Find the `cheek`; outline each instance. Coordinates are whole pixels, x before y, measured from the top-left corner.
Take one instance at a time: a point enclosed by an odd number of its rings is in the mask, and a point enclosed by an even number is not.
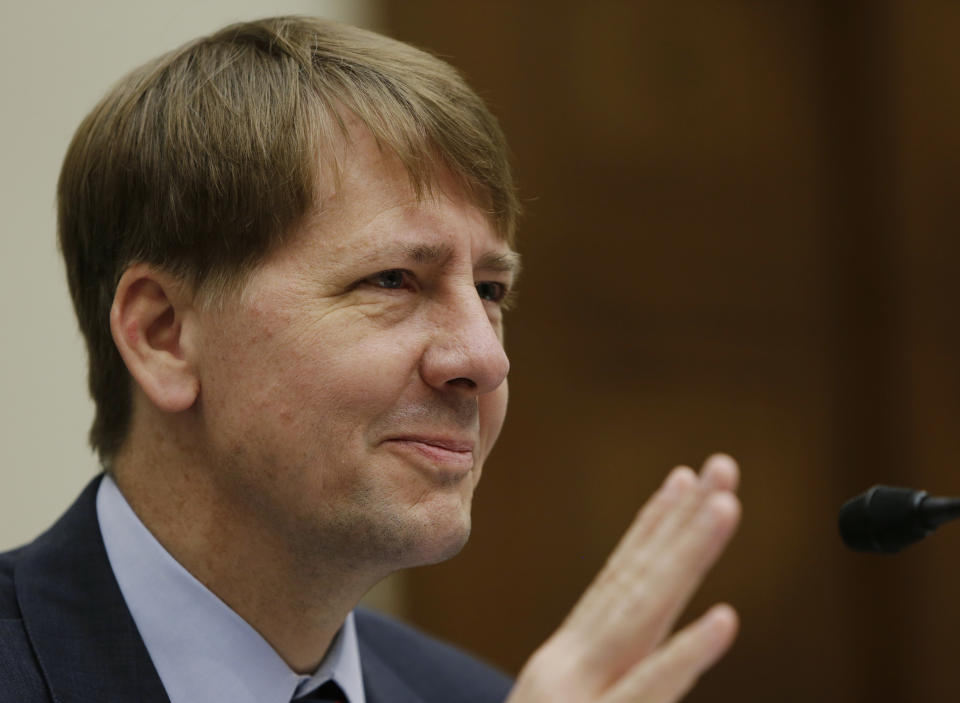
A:
[[[498,437],[506,415],[508,400],[508,388],[507,381],[505,381],[494,391],[480,397],[478,402],[480,418],[480,436],[483,452],[482,458],[485,459],[491,450]]]
[[[325,401],[317,392],[324,393],[324,385],[316,375],[316,369],[324,367],[317,357],[318,348],[309,339],[297,334],[289,319],[280,314],[268,319],[257,309],[244,318],[221,330],[208,344],[210,355],[204,359],[204,371],[201,392],[209,416],[208,421],[217,433],[225,433],[230,441],[241,444],[270,433],[276,433],[286,427],[293,431],[308,418],[303,417],[305,393],[313,394],[316,405]]]
[[[362,324],[333,324],[329,317],[323,324],[295,325],[275,335],[272,348],[263,349],[263,358],[254,361],[262,375],[261,382],[252,389],[254,393],[268,398],[276,416],[290,420],[291,429],[305,433],[302,442],[309,436],[319,443],[333,441],[336,445],[350,446],[363,441],[366,433],[381,415],[388,414],[400,404],[417,369],[415,346],[406,336],[365,329]]]

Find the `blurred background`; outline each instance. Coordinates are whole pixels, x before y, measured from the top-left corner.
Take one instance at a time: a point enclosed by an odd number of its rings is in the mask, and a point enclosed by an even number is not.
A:
[[[743,468],[744,526],[690,609],[689,619],[717,600],[730,600],[742,614],[742,634],[727,660],[704,678],[687,701],[933,702],[952,699],[960,649],[952,644],[960,619],[960,527],[952,526],[894,558],[847,553],[836,536],[835,513],[845,499],[874,483],[915,485],[943,495],[960,493],[960,339],[955,310],[960,243],[955,233],[960,160],[960,3],[944,0],[483,2],[427,0],[145,3],[96,1],[87,3],[36,2],[0,9],[4,236],[0,242],[0,317],[2,321],[0,547],[14,546],[48,525],[96,470],[84,442],[88,422],[83,355],[54,246],[53,195],[57,169],[72,131],[109,84],[138,62],[229,21],[282,12],[310,12],[357,22],[437,52],[460,68],[496,111],[511,142],[527,211],[519,240],[526,264],[519,307],[508,317],[508,344],[512,360],[510,416],[476,499],[474,536],[462,555],[446,564],[416,570],[389,581],[377,603],[513,672],[554,629],[592,578],[640,505],[674,464],[698,465],[713,450],[733,453]]]

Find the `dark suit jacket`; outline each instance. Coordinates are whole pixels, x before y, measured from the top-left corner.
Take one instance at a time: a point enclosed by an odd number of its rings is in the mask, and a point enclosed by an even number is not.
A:
[[[95,499],[99,478],[90,483],[78,499],[53,527],[27,546],[0,555],[0,703],[170,703],[121,594],[108,561],[96,517]],[[496,703],[505,699],[511,683],[504,675],[452,648],[385,617],[360,610],[356,618],[367,703]]]

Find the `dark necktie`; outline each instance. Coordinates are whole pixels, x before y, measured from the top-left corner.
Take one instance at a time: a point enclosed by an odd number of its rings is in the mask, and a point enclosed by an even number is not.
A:
[[[348,703],[345,695],[341,689],[334,681],[330,680],[317,689],[305,696],[296,699],[291,703],[316,703],[320,702],[329,703]]]

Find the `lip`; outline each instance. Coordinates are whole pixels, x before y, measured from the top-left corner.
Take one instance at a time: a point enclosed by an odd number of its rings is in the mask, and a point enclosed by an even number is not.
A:
[[[433,466],[460,472],[466,472],[473,468],[474,461],[473,454],[475,442],[451,437],[409,435],[389,438],[383,444],[400,451],[409,456],[427,460]]]
[[[414,435],[405,435],[401,436],[388,438],[386,442],[409,442],[418,444],[422,444],[453,452],[464,453],[472,453],[475,445],[474,441],[467,439],[462,439],[446,436]]]

